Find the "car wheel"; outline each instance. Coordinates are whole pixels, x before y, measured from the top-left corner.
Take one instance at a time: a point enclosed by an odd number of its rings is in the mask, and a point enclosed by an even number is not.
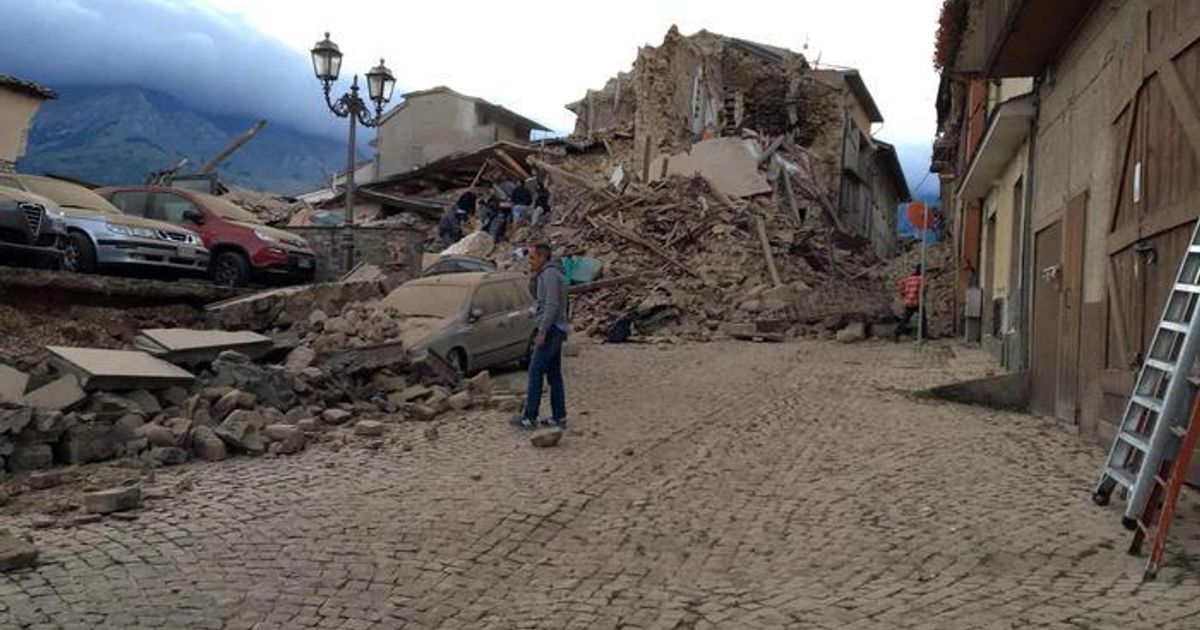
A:
[[[249,262],[242,253],[231,251],[226,251],[217,255],[211,263],[213,280],[217,285],[228,287],[243,287],[249,283],[250,269]]]
[[[63,251],[62,270],[72,273],[92,273],[96,270],[97,258],[95,247],[86,235],[78,232],[71,232],[66,239]]]
[[[448,354],[447,358],[458,374],[460,378],[466,376],[468,371],[468,359],[465,351],[460,348],[453,348]]]

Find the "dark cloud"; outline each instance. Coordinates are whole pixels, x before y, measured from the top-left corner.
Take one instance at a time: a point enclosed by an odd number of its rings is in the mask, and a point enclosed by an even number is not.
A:
[[[260,116],[275,122],[332,137],[344,137],[344,127],[325,108],[307,55],[290,49],[234,18],[178,0],[63,0],[0,0],[0,37],[5,51],[0,56],[0,71],[52,86],[133,84],[166,92],[202,111]]]

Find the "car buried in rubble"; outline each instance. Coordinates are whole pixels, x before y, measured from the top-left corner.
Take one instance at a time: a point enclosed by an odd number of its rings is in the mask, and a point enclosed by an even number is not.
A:
[[[427,350],[448,360],[454,368],[463,374],[510,363],[524,363],[532,352],[535,330],[533,301],[525,274],[506,272],[443,273],[412,280],[401,285],[384,298],[383,305],[395,310],[405,321],[402,339],[405,346],[415,352]]]
[[[210,255],[195,232],[162,222],[127,216],[99,195],[78,184],[47,177],[7,173],[0,175],[0,186],[40,196],[50,201],[63,222],[66,232],[62,247],[62,269],[69,272],[90,273],[105,270],[164,273],[173,276],[197,276],[206,272]]]
[[[0,186],[0,262],[26,264],[49,268],[57,268],[62,264],[64,246],[67,236],[66,227],[61,213],[52,201],[22,190]]]

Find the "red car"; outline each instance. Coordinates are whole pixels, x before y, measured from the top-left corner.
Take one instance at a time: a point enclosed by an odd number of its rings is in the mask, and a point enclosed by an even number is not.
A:
[[[297,282],[312,281],[316,266],[314,252],[300,236],[262,224],[254,214],[222,198],[199,192],[178,188],[155,186],[106,187],[97,191],[126,214],[183,225],[198,233],[211,254],[209,270],[215,282],[225,286],[244,286],[252,280],[284,279]]]

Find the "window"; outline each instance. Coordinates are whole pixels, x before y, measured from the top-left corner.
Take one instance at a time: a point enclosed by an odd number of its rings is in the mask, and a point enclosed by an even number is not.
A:
[[[481,310],[484,317],[495,315],[510,311],[508,307],[510,299],[502,284],[495,283],[481,286],[477,290],[473,299],[472,308]]]
[[[187,222],[183,215],[189,210],[198,211],[196,207],[188,200],[178,195],[169,193],[157,193],[153,195],[153,200],[148,218],[179,224]]]
[[[122,213],[134,216],[146,217],[148,204],[147,202],[149,194],[145,192],[117,192],[112,195],[111,201]]]
[[[508,282],[504,285],[509,293],[511,299],[512,308],[509,310],[519,310],[526,309],[532,305],[533,297],[530,292],[530,288],[527,282],[523,280],[514,280]]]

